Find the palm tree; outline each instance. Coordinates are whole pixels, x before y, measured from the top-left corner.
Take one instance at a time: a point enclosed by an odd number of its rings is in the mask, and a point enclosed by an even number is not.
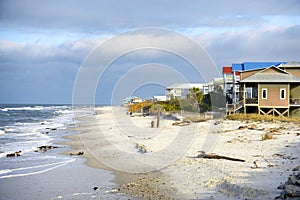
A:
[[[200,89],[201,88],[192,87],[194,88],[189,89],[189,93],[187,95],[187,99],[189,99],[193,105],[193,109],[199,111],[199,105],[201,104],[203,97],[202,93]]]

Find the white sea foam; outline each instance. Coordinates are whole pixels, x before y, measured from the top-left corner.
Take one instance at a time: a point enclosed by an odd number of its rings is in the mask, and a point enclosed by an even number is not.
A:
[[[1,153],[0,154],[0,158],[5,157],[6,157],[6,156],[8,152],[3,152]]]
[[[73,113],[73,111],[71,110],[61,110],[61,109],[54,112],[57,114],[62,114]]]
[[[46,172],[59,167],[63,166],[76,160],[77,159],[69,159],[71,160],[62,161],[48,164],[42,165],[32,166],[28,167],[24,167],[12,169],[11,169],[0,170],[4,172],[1,174],[9,174],[7,175],[3,175],[2,177],[0,172],[0,179],[5,178],[17,177],[38,174]]]
[[[3,169],[5,170],[0,170],[0,177],[2,174],[6,174],[12,172],[12,170],[8,169]]]
[[[5,125],[7,126],[0,127],[0,146],[0,163],[6,164],[0,167],[0,178],[6,178],[31,175],[45,172],[64,165],[70,162],[69,157],[62,159],[60,156],[48,157],[49,155],[39,152],[40,153],[33,152],[40,146],[54,145],[55,140],[60,141],[62,136],[69,134],[71,133],[65,129],[69,124],[74,124],[74,113],[70,108],[70,106],[31,106],[33,107],[26,106],[21,107],[5,108],[0,108],[0,112],[14,110],[16,118],[12,118],[12,122]],[[21,150],[23,155],[17,158],[6,158],[6,154],[15,152]],[[30,120],[31,110],[48,110],[47,112],[41,111],[41,121],[38,121],[39,116],[39,111],[36,111],[33,116],[34,117],[32,123]],[[10,169],[15,167],[18,160],[16,169]],[[2,169],[5,165],[7,169]],[[46,163],[54,162],[50,164],[45,164]],[[25,120],[21,120],[23,116]],[[28,112],[22,110],[29,110]]]
[[[2,108],[1,111],[5,111],[16,110],[20,110],[18,111],[23,110],[42,110],[46,108],[41,106],[36,106],[34,107],[16,107]]]
[[[17,129],[14,128],[9,128],[11,127],[7,128],[9,127],[5,127],[4,131],[7,132],[13,132]]]
[[[49,145],[50,139],[49,140],[33,141],[24,141],[9,143],[1,144],[1,149],[0,158],[6,157],[7,155],[8,154],[13,153],[17,151],[21,151],[21,154],[25,154],[32,153],[36,150],[37,150],[37,147],[41,146],[45,146]]]
[[[11,107],[1,108],[0,111],[9,111],[14,110],[18,111],[23,110],[45,110],[54,109],[52,110],[58,109],[62,110],[64,109],[68,109],[71,107],[67,106],[25,106],[23,107]]]

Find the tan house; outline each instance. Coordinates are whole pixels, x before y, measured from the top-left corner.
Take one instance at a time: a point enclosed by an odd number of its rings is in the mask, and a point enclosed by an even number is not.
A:
[[[262,69],[258,69],[241,72],[240,91],[241,100],[235,104],[229,105],[226,106],[227,110],[226,109],[227,114],[236,113],[236,112],[245,113],[250,113],[269,114],[282,116],[284,115],[288,116],[295,111],[300,109],[300,64],[291,63],[286,63],[288,64],[283,64],[277,67],[273,66],[266,68]]]

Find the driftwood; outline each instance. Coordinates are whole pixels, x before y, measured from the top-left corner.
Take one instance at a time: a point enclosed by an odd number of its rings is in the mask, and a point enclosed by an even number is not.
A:
[[[68,154],[70,155],[83,155],[84,154],[83,150],[82,152],[78,152],[77,154],[71,153]]]
[[[255,130],[262,131],[266,129],[262,128],[258,128],[256,124],[249,124],[251,125],[240,126],[239,125],[238,130],[248,129],[251,130]]]
[[[6,155],[6,157],[10,157],[21,156],[22,151],[17,151],[19,152],[10,153]]]
[[[192,123],[188,120],[184,120],[186,121],[176,122],[175,122],[171,125],[176,126],[188,126]]]
[[[47,145],[49,146],[43,146],[37,147],[38,149],[44,151],[44,152],[51,149],[60,148],[56,146]]]
[[[210,153],[212,154],[206,154],[205,152],[201,152],[196,158],[200,158],[211,159],[223,159],[233,161],[245,162],[245,160],[236,158],[229,157],[225,156],[221,156],[216,154]]]

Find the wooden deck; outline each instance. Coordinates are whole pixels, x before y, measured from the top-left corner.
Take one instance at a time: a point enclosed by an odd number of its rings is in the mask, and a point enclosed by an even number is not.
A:
[[[288,106],[286,107],[279,106],[267,107],[260,106],[258,103],[258,99],[256,99],[250,98],[252,99],[248,99],[242,100],[240,101],[235,104],[226,104],[226,115],[236,114],[240,109],[249,106],[256,106],[258,111],[258,114],[269,115],[275,115],[282,116],[287,115],[288,117],[291,109],[292,108],[300,108],[300,99],[296,98],[291,98]]]

